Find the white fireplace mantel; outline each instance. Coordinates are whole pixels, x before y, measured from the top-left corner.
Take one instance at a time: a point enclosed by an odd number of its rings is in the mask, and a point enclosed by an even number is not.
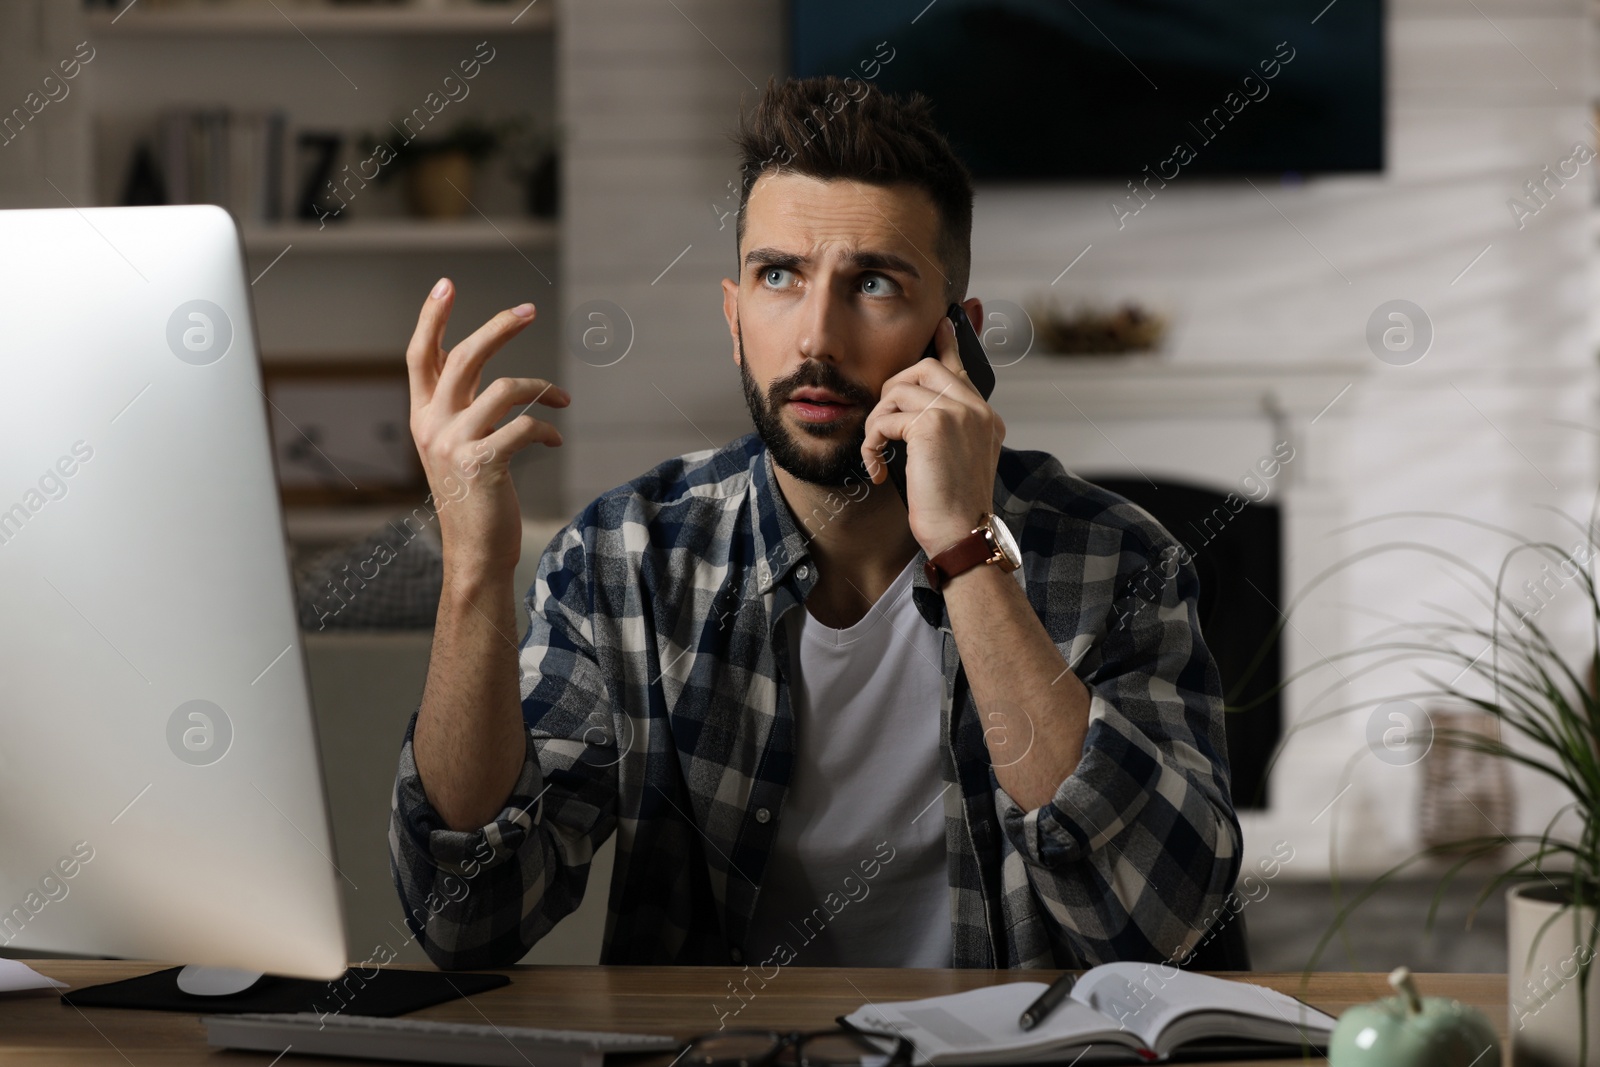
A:
[[[1007,421],[1064,418],[1119,419],[1171,416],[1226,418],[1255,415],[1315,418],[1348,386],[1372,373],[1372,360],[1317,364],[1227,364],[1174,361],[1159,355],[1097,356],[1065,356],[1034,352],[1011,365],[996,367],[997,385],[991,401]]]

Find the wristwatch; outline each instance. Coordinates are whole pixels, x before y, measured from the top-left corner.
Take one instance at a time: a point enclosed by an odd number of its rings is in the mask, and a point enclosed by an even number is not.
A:
[[[982,564],[996,564],[1005,572],[1015,571],[1021,564],[1020,551],[1007,526],[991,513],[985,512],[980,518],[978,526],[967,535],[926,561],[924,566],[929,585],[935,590],[941,590],[950,579]]]

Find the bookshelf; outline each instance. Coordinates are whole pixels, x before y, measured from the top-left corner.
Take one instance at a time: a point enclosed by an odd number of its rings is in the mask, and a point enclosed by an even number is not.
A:
[[[86,15],[86,29],[105,39],[169,35],[283,35],[296,33],[346,35],[380,34],[407,35],[506,33],[545,33],[553,29],[555,18],[551,0],[537,0],[532,5],[522,2],[436,8],[424,8],[406,5],[370,8],[344,8],[283,4],[276,6],[221,6],[189,8],[126,8],[120,12],[95,11]]]
[[[332,224],[322,229],[315,223],[250,224],[241,227],[247,253],[277,255],[290,243],[296,250],[316,254],[344,253],[449,252],[489,252],[556,248],[559,230],[554,222],[510,217],[490,220],[479,219],[433,221],[416,219],[388,219]]]
[[[484,380],[504,375],[554,378],[559,374],[561,219],[530,215],[524,176],[495,155],[475,167],[468,209],[453,219],[419,218],[407,213],[400,181],[366,183],[325,226],[295,218],[292,202],[307,177],[295,158],[299,132],[337,133],[345,137],[333,171],[364,158],[361,135],[383,133],[434,96],[422,137],[436,137],[468,119],[490,122],[526,115],[536,127],[559,133],[563,126],[556,86],[558,16],[554,0],[429,4],[344,4],[281,0],[197,0],[193,3],[140,1],[119,11],[80,8],[81,33],[98,51],[84,69],[89,182],[94,203],[120,204],[137,143],[149,139],[164,181],[171,159],[163,152],[161,115],[176,109],[250,116],[279,111],[286,115],[288,171],[279,188],[289,202],[278,220],[258,210],[271,197],[237,196],[231,182],[221,184],[240,224],[263,361],[269,366],[362,362],[402,369],[418,310],[437,276],[448,275],[459,291],[446,338],[451,345],[503,308],[531,299],[539,307],[536,323],[493,358]],[[512,471],[525,514],[537,516],[560,508],[561,467],[555,451],[534,447],[515,459]],[[347,506],[319,511],[318,528],[356,529],[368,524],[374,511]],[[487,54],[484,41],[495,50],[461,96],[459,64]],[[233,159],[225,174],[249,173],[258,151]],[[445,76],[456,75],[455,94],[440,111]],[[292,533],[306,531],[296,508],[289,510]]]

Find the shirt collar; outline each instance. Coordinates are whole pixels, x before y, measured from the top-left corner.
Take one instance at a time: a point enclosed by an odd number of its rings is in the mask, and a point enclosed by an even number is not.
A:
[[[755,557],[758,561],[758,591],[764,595],[777,585],[798,562],[809,557],[808,539],[800,528],[782,495],[776,477],[770,452],[756,434],[752,434],[750,458],[750,492],[753,502]]]
[[[758,561],[757,590],[764,595],[785,579],[790,570],[811,558],[810,541],[790,510],[778,485],[778,475],[773,469],[773,456],[758,434],[750,434],[750,496],[755,523],[755,557]],[[944,594],[933,588],[923,567],[929,554],[918,548],[912,564],[912,599],[928,625],[949,630],[951,620],[944,607]],[[995,514],[1004,522],[1010,521],[1013,537],[1021,515],[1016,514],[1016,494],[996,470],[993,500]],[[816,580],[815,566],[800,583],[800,598],[804,598]],[[886,482],[871,491],[893,493],[890,483]]]
[[[785,579],[789,572],[803,561],[809,563],[809,542],[783,497],[777,481],[771,454],[756,434],[752,434],[750,491],[753,503],[755,550],[758,561],[758,590],[763,596]],[[929,624],[938,628],[950,628],[943,596],[929,585],[923,566],[928,556],[920,547],[912,562],[913,600],[919,612]],[[802,585],[802,598],[817,578],[813,564]],[[871,491],[894,491],[886,481]],[[1002,490],[997,476],[995,496],[1000,497]]]

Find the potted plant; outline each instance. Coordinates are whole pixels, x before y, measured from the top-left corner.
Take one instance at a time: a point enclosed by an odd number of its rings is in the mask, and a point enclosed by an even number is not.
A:
[[[382,141],[369,135],[363,140],[370,159],[386,148],[387,159],[377,172],[376,181],[381,184],[403,175],[405,199],[409,211],[415,216],[433,219],[458,218],[470,211],[474,169],[500,147],[501,137],[498,127],[476,119],[464,119],[442,135],[404,140],[397,138]]]
[[[1583,1067],[1600,1062],[1595,1026],[1600,1023],[1600,991],[1590,971],[1596,952],[1600,888],[1600,701],[1595,680],[1600,676],[1600,597],[1590,564],[1596,554],[1594,517],[1587,530],[1568,517],[1580,536],[1570,550],[1467,518],[1438,516],[1497,531],[1516,540],[1493,579],[1460,557],[1434,544],[1391,542],[1366,549],[1320,573],[1296,598],[1296,604],[1335,571],[1367,557],[1393,551],[1424,552],[1454,565],[1481,590],[1487,626],[1464,617],[1404,628],[1418,631],[1423,640],[1384,640],[1327,659],[1382,653],[1444,661],[1454,675],[1447,681],[1427,676],[1428,688],[1398,698],[1441,699],[1481,710],[1499,726],[1497,732],[1433,726],[1423,711],[1401,741],[1416,741],[1425,733],[1433,745],[1453,746],[1523,766],[1557,784],[1570,799],[1538,834],[1492,833],[1442,843],[1420,850],[1375,878],[1338,911],[1306,966],[1307,978],[1326,947],[1357,908],[1401,871],[1424,859],[1446,864],[1426,920],[1430,933],[1446,889],[1469,866],[1506,848],[1510,864],[1495,871],[1477,895],[1467,922],[1493,894],[1504,889],[1508,908],[1508,984],[1512,1062],[1551,1067]],[[1559,596],[1581,605],[1590,631],[1587,655],[1570,663],[1538,620],[1543,606]],[[1504,594],[1508,572],[1524,552],[1549,559],[1541,573],[1559,583],[1549,600],[1509,601]],[[1305,718],[1286,733],[1270,761],[1274,763],[1291,735],[1319,722],[1373,705],[1369,700]],[[1575,816],[1576,830],[1558,834],[1555,827],[1568,812]],[[1291,604],[1268,643],[1282,631],[1295,607]]]

